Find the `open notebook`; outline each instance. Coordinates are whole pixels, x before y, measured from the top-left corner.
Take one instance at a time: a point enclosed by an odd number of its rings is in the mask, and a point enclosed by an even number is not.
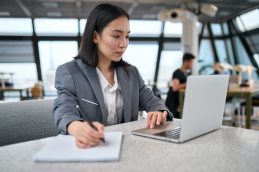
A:
[[[105,133],[105,143],[101,143],[101,144],[95,147],[84,149],[77,148],[74,137],[69,135],[58,135],[42,149],[32,157],[33,160],[37,162],[63,162],[86,161],[92,161],[90,162],[99,161],[114,161],[119,160],[120,154],[121,145],[122,137],[122,132],[109,132]]]

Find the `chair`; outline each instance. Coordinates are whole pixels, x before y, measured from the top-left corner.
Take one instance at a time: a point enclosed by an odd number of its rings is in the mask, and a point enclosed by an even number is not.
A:
[[[53,104],[53,100],[29,100],[31,101],[14,102],[4,103],[0,103],[0,139],[0,146],[27,141],[44,138],[54,136],[58,134],[57,130],[54,123],[54,119],[52,110]]]

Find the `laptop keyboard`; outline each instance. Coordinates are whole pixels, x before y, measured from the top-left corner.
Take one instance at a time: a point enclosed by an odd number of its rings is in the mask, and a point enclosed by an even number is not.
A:
[[[155,135],[169,138],[174,139],[179,139],[180,135],[181,128],[179,127],[175,128],[173,130],[169,130],[165,131],[155,134]]]

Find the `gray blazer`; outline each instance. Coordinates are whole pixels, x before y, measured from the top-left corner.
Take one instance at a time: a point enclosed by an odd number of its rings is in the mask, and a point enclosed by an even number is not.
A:
[[[87,65],[82,62],[81,59],[75,59],[58,67],[56,71],[55,83],[55,87],[57,90],[57,97],[54,102],[54,117],[56,126],[61,134],[67,134],[67,125],[71,122],[77,120],[85,120],[98,121],[106,126],[107,122],[107,111],[105,107],[104,100],[98,76],[95,68]],[[116,71],[119,83],[121,87],[124,107],[123,108],[123,122],[127,122],[137,120],[139,110],[150,112],[150,111],[165,110],[169,112],[163,101],[153,95],[152,91],[146,87],[136,67],[132,66],[127,67],[116,67]],[[76,107],[78,104],[83,114],[79,115],[78,109]],[[96,103],[94,104],[81,100],[84,99]]]

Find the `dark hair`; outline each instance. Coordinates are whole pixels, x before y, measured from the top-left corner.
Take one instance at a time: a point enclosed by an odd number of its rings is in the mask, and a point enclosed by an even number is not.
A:
[[[81,58],[82,62],[90,66],[95,67],[98,65],[98,56],[96,44],[93,42],[94,36],[94,32],[101,33],[106,26],[111,22],[116,19],[120,17],[125,17],[129,19],[129,15],[121,8],[120,7],[109,4],[100,4],[94,8],[87,19],[87,21],[83,35],[81,42],[79,51],[78,56],[77,58]],[[115,66],[126,66],[130,65],[121,59],[119,62],[113,62],[114,67]]]
[[[189,53],[184,53],[183,58],[183,62],[188,61],[195,59],[195,56],[193,54]]]

